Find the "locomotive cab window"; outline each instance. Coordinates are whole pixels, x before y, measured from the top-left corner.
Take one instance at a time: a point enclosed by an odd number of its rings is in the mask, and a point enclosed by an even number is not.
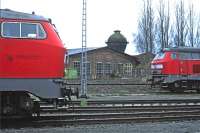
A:
[[[172,53],[171,56],[172,59],[177,59],[177,57],[176,53]]]
[[[195,53],[189,52],[187,53],[181,52],[179,53],[180,59],[187,60],[196,60],[200,59],[200,54],[199,53]]]
[[[46,34],[41,24],[37,23],[31,23],[15,22],[4,22],[2,25],[2,33],[1,33],[3,37],[14,38],[29,38],[42,39],[46,38]]]
[[[192,59],[191,54],[192,53],[180,52],[179,55],[179,57],[181,60],[185,60]]]
[[[159,59],[163,59],[165,57],[165,53],[164,52],[160,52],[155,56],[154,60]]]
[[[13,37],[17,38],[20,37],[20,23],[3,23],[2,26],[1,30],[2,28],[2,36],[5,37]]]
[[[197,60],[199,60],[200,58],[200,54],[198,53],[191,53],[192,55],[191,54],[192,58],[192,59]]]

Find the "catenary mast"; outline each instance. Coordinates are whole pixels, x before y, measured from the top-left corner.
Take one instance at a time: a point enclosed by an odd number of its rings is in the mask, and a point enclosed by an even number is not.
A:
[[[83,0],[82,11],[82,45],[81,60],[81,65],[80,70],[81,68],[80,72],[81,70],[81,93],[80,97],[83,98],[87,98],[87,24],[86,5],[87,7],[86,2],[88,0]]]

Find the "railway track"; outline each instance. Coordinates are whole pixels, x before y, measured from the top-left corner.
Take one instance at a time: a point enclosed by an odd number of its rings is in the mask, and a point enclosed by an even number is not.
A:
[[[4,124],[3,127],[15,126],[16,127],[27,127],[56,126],[70,125],[85,124],[94,124],[117,123],[128,123],[143,122],[162,121],[166,121],[189,120],[200,120],[200,99],[187,99],[183,100],[120,100],[114,101],[110,100],[102,101],[104,100],[99,101],[95,101],[87,100],[87,106],[83,107],[79,106],[81,103],[81,101],[72,101],[70,105],[71,106],[54,108],[50,105],[45,105],[41,106],[41,117],[33,117],[29,119],[20,120],[23,122],[19,122],[19,120],[11,120]],[[17,123],[14,122],[17,121]]]

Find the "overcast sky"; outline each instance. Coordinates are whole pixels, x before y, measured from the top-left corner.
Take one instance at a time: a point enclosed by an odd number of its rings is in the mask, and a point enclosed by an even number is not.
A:
[[[105,42],[111,34],[112,34],[114,30],[120,30],[122,34],[126,37],[129,43],[127,47],[126,52],[133,55],[137,53],[134,52],[133,33],[137,31],[137,26],[138,18],[141,14],[142,0],[87,0],[87,47],[99,47],[106,46]],[[81,48],[81,36],[82,0],[1,0],[1,8],[7,8],[18,11],[29,13],[33,11],[37,14],[48,18],[52,18],[53,22],[56,26],[62,39],[65,44],[67,48]],[[199,6],[199,0],[192,0],[196,2],[195,6]],[[158,0],[155,3],[155,5],[158,4]],[[174,2],[178,0],[170,0]]]

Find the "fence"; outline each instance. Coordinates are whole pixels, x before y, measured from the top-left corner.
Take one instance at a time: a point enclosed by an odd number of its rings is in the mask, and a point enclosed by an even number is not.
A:
[[[149,77],[151,74],[151,69],[135,68],[137,69],[133,69],[130,71],[124,71],[120,73],[115,72],[109,73],[111,74],[105,73],[98,74],[94,73],[88,73],[87,78],[90,79],[107,79],[122,78],[138,78]],[[66,78],[69,79],[80,79],[80,74],[79,76],[77,72],[73,72],[76,70],[73,69],[72,73],[73,73],[73,76],[70,77],[69,75],[71,75],[70,72],[70,70],[69,69],[65,70],[67,71]],[[75,74],[77,75],[74,75]]]

